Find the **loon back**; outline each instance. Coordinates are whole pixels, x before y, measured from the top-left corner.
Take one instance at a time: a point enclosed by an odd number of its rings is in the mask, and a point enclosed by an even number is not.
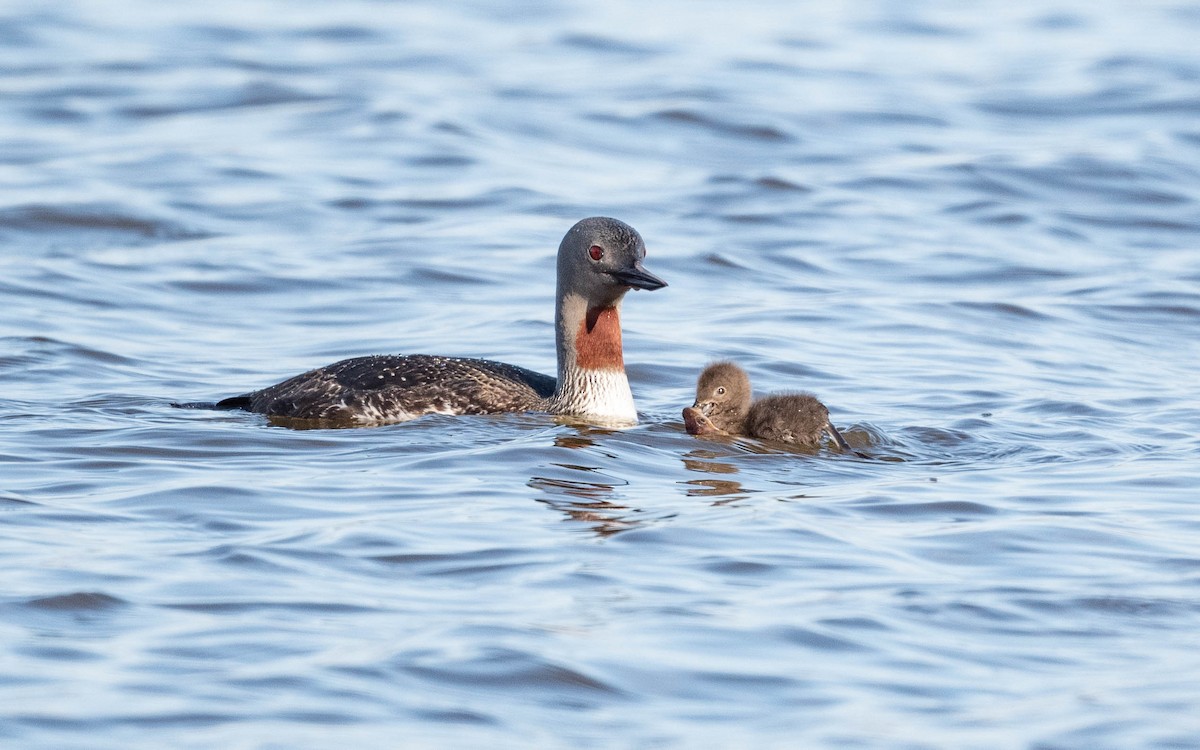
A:
[[[482,414],[546,410],[546,400],[555,392],[555,378],[509,364],[481,359],[420,355],[378,355],[343,360],[299,375],[267,388],[222,400],[215,407],[226,409],[243,409],[271,416],[336,421],[359,424],[378,424],[405,421],[426,414]]]

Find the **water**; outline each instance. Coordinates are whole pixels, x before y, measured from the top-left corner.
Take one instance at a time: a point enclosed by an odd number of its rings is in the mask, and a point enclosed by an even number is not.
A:
[[[1195,383],[1200,364],[1200,13],[1186,3],[759,3],[573,4],[547,0],[501,6],[466,3],[7,3],[0,14],[0,605],[0,745],[24,748],[576,747],[1200,747],[1199,413]],[[626,358],[643,422],[622,432],[563,425],[539,415],[432,419],[373,429],[290,431],[250,414],[171,410],[168,402],[229,396],[346,356],[393,351],[486,356],[552,373],[553,253],[565,228],[592,214],[614,215],[641,229],[667,290],[629,295],[624,310]],[[784,453],[752,442],[693,440],[679,418],[704,363],[733,357],[748,368],[760,392],[802,387],[819,393],[846,437],[878,458]]]

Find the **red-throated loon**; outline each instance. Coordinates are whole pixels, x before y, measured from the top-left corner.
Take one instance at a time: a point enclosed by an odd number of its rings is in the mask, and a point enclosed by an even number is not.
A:
[[[741,435],[761,439],[789,443],[805,447],[819,447],[825,435],[831,438],[841,450],[852,450],[837,429],[830,423],[828,410],[815,396],[805,393],[771,395],[752,402],[751,382],[744,370],[732,362],[715,362],[704,369],[697,381],[695,404],[682,410],[687,431],[694,435],[717,434]]]
[[[271,416],[345,424],[376,425],[406,421],[425,414],[481,414],[533,411],[572,416],[604,425],[636,424],[637,414],[624,368],[619,311],[621,300],[629,289],[657,290],[667,283],[642,267],[646,247],[637,230],[613,218],[595,217],[579,221],[566,233],[558,248],[556,307],[557,379],[513,365],[488,360],[426,355],[382,355],[348,359],[295,376],[276,385],[219,401],[215,408],[242,409]]]

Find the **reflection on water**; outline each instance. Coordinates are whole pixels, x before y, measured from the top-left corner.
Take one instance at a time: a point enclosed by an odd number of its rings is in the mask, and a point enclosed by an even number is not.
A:
[[[722,454],[717,452],[700,450],[692,450],[681,460],[687,470],[708,473],[729,474],[738,473],[738,468],[731,464],[710,459],[720,458]]]
[[[1179,3],[788,4],[338,3],[130,3],[118,15],[105,3],[9,3],[0,14],[0,433],[0,745],[25,748],[362,747],[1195,747],[1200,731],[1195,487],[1199,485],[1200,257],[1196,43],[1200,14]],[[435,416],[366,430],[272,423],[259,415],[170,408],[258,386],[346,357],[389,352],[479,356],[554,371],[553,254],[566,226],[600,213],[637,225],[670,289],[627,298],[622,318],[626,362],[641,424],[613,431],[539,415]],[[794,388],[819,393],[858,456],[688,435],[678,420],[704,364],[725,357],[743,363],[763,393]]]
[[[687,493],[689,497],[726,496],[737,496],[719,502],[731,502],[737,499],[742,499],[747,495],[741,484],[737,482],[722,480],[703,479],[699,480],[688,480],[685,484],[689,486]]]
[[[628,483],[618,481],[610,483],[553,477],[534,476],[527,485],[548,495],[537,500],[567,515],[569,519],[585,523],[596,535],[605,536],[629,529],[639,524],[638,520],[629,518],[632,511],[629,507],[613,501],[616,487]],[[595,468],[567,465],[555,465],[555,467],[572,473],[576,472],[595,473]],[[560,439],[555,443],[561,445]]]

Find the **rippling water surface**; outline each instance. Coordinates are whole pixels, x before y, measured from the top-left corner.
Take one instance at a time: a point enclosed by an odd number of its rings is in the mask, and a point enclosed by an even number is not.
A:
[[[1186,3],[681,3],[324,3],[17,3],[0,12],[0,746],[28,748],[567,747],[1200,747],[1200,406],[1200,11]],[[343,357],[391,351],[486,356],[553,373],[553,255],[565,228],[598,213],[638,226],[667,289],[626,298],[625,353],[643,421],[624,432],[572,426],[538,415],[426,419],[376,429],[290,430],[245,413],[172,410],[169,402],[229,396]],[[743,362],[760,390],[813,389],[851,442],[874,456],[786,453],[752,441],[694,440],[679,419],[700,367],[717,356]]]

